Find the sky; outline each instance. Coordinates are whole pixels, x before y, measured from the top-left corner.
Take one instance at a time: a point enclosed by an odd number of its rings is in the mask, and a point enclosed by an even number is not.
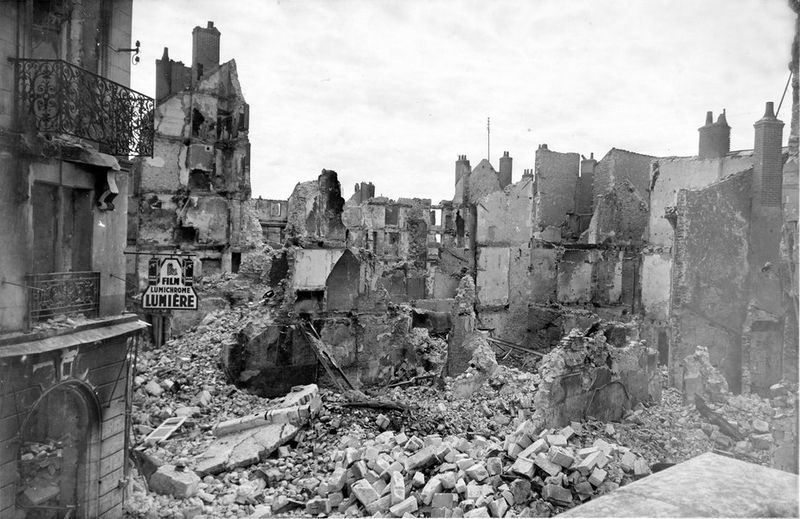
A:
[[[786,0],[243,0],[135,0],[132,39],[141,41],[140,63],[132,68],[131,88],[152,96],[155,92],[155,62],[168,46],[171,59],[191,63],[192,29],[212,20],[221,33],[221,62],[235,59],[244,96],[250,107],[251,180],[253,197],[287,199],[297,183],[315,179],[323,168],[336,171],[347,199],[358,182],[373,182],[378,196],[430,198],[434,203],[454,197],[455,160],[465,154],[474,167],[487,156],[496,169],[504,150],[513,158],[513,182],[519,181],[524,169],[534,168],[535,151],[541,143],[558,152],[575,152],[600,159],[613,147],[656,156],[696,156],[699,127],[704,124],[706,111],[727,112],[732,150],[753,148],[753,123],[763,115],[766,100],[779,104],[789,76],[790,49],[795,17]],[[789,91],[777,117],[785,121],[784,145],[789,133],[791,95]]]

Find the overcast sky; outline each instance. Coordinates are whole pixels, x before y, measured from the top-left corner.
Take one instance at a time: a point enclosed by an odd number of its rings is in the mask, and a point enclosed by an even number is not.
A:
[[[434,203],[453,197],[454,163],[464,153],[475,167],[487,154],[487,117],[491,118],[490,159],[495,168],[504,150],[514,158],[513,181],[519,181],[524,168],[533,168],[537,145],[546,142],[551,150],[595,155],[598,160],[614,147],[657,156],[696,155],[698,134],[709,109],[717,116],[725,107],[732,130],[731,149],[748,149],[753,147],[753,123],[763,115],[765,101],[779,102],[787,81],[794,16],[786,0],[431,0],[136,0],[133,15],[133,39],[142,41],[141,62],[132,69],[132,88],[154,96],[155,62],[167,46],[172,59],[191,64],[191,30],[212,20],[221,33],[221,62],[235,58],[246,101],[250,104],[251,179],[254,197],[287,199],[297,182],[315,179],[323,168],[337,171],[346,199],[357,181],[372,181],[383,196],[431,198]],[[789,92],[778,116],[785,121],[784,144],[788,136],[791,99]]]

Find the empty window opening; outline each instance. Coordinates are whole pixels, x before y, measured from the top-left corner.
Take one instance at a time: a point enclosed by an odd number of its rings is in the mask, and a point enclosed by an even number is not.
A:
[[[241,265],[242,260],[242,256],[241,252],[232,252],[231,257],[231,265],[232,273],[238,273]]]
[[[193,244],[195,243],[197,239],[198,233],[197,229],[193,227],[178,227],[175,231],[175,241],[180,244],[182,243]]]
[[[209,173],[201,170],[192,170],[189,175],[188,188],[193,191],[212,191],[212,182]]]
[[[193,108],[192,115],[192,136],[204,138],[206,137],[204,124],[205,122],[205,118],[199,110]]]

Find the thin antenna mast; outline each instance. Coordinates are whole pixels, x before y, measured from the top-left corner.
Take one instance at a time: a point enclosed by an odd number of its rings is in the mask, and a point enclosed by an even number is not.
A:
[[[487,161],[490,161],[490,118],[487,118]]]

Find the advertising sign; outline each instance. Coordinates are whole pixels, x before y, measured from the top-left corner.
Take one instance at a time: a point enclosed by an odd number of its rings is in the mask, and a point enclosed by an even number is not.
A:
[[[143,308],[154,310],[196,310],[198,306],[198,298],[193,286],[193,262],[191,258],[180,259],[172,257],[168,257],[160,260],[156,258],[149,259],[148,270],[148,286],[143,295]]]

